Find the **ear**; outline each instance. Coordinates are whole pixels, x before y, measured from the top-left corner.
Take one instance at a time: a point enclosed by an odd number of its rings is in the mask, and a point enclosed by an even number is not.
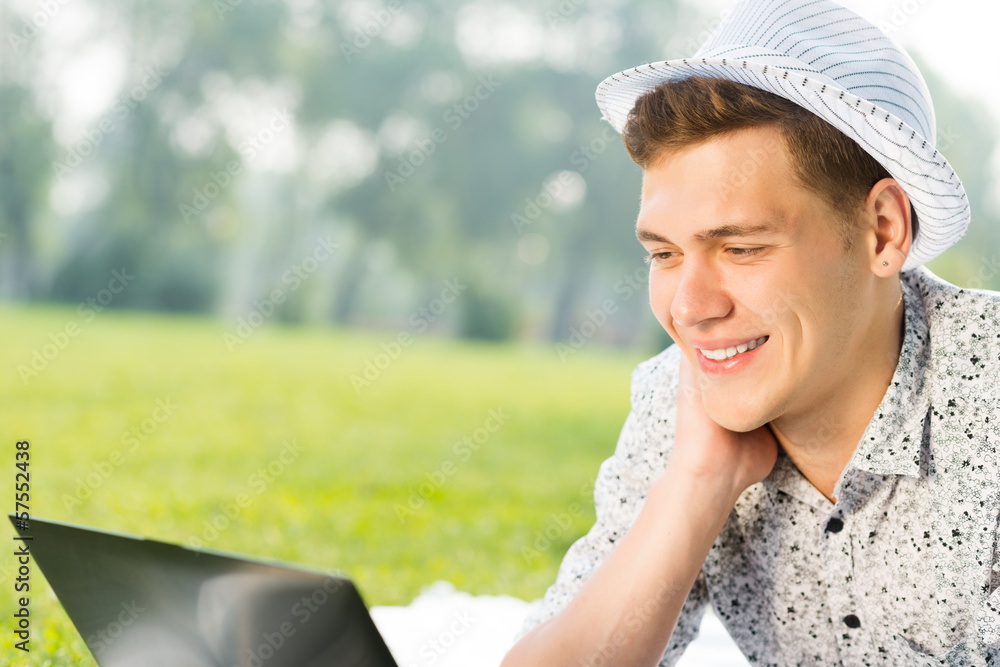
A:
[[[895,179],[885,178],[874,185],[865,203],[865,210],[873,215],[874,225],[871,231],[874,235],[874,242],[871,259],[871,270],[876,275],[887,277],[900,271],[906,259],[912,243],[911,225],[911,211],[909,198]]]

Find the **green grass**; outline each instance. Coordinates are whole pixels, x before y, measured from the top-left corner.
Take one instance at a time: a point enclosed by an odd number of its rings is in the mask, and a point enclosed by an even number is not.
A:
[[[15,440],[31,442],[31,512],[35,515],[292,562],[350,573],[370,604],[406,604],[425,586],[442,578],[473,594],[508,594],[534,600],[552,582],[564,551],[593,521],[591,486],[599,463],[611,453],[628,407],[629,371],[644,356],[585,349],[562,363],[551,348],[472,344],[421,337],[359,393],[350,382],[394,335],[266,325],[231,352],[222,339],[228,325],[219,321],[106,311],[88,323],[73,309],[8,306],[0,306],[5,343],[0,350],[0,406],[5,498],[12,512]],[[94,663],[36,567],[31,572],[32,651],[26,656],[15,648],[9,621],[15,608],[12,555],[0,559],[0,664],[69,665]],[[29,367],[35,350],[40,351],[71,320],[81,329],[38,375],[23,381],[18,367]],[[266,483],[252,475],[277,460],[286,442],[293,442],[303,450]],[[576,506],[582,507],[547,549],[535,550],[537,535]],[[485,426],[491,409],[505,420],[476,450],[455,444]],[[234,517],[216,536],[204,526],[213,519],[222,525],[226,505]],[[155,420],[157,401],[177,405],[165,419]],[[3,535],[11,546],[13,532],[4,520]]]

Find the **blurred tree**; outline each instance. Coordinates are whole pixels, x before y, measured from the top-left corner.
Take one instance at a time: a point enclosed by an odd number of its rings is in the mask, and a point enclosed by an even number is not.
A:
[[[22,299],[40,296],[45,267],[40,264],[38,253],[41,220],[46,217],[51,177],[50,163],[54,147],[51,123],[40,110],[34,85],[39,73],[38,49],[34,37],[37,28],[4,4],[0,9],[0,32],[3,36],[2,51],[0,58],[0,295]]]
[[[948,280],[960,285],[1000,290],[1000,219],[990,196],[995,194],[996,174],[991,166],[997,145],[998,135],[995,122],[984,108],[958,94],[935,70],[932,63],[927,63],[917,57],[916,60],[924,76],[934,101],[937,120],[937,147],[957,172],[967,192],[972,213],[972,220],[966,234],[960,242],[928,265],[930,269]]]
[[[459,279],[470,285],[443,314],[433,329],[480,337],[566,340],[586,319],[603,321],[593,337],[608,344],[658,347],[665,341],[647,311],[641,250],[632,236],[641,176],[594,105],[593,90],[602,77],[636,63],[691,53],[719,18],[700,15],[690,2],[642,0],[424,2],[365,0],[226,0],[167,4],[150,0],[80,0],[74,8],[95,18],[86,44],[118,47],[125,72],[114,100],[97,122],[109,121],[113,127],[80,166],[59,169],[80,139],[53,141],[53,115],[68,109],[36,103],[47,94],[40,73],[54,43],[46,34],[35,38],[0,83],[0,234],[0,289],[9,294],[82,301],[106,286],[111,270],[132,269],[138,278],[112,305],[244,315],[278,290],[283,298],[273,316],[289,321],[323,318],[342,324],[408,327],[408,316],[439,294],[445,281]],[[986,202],[991,176],[982,170],[997,141],[987,117],[953,93],[925,66],[937,105],[942,149],[965,180],[978,219],[963,246],[933,265],[954,280],[969,279],[992,261],[979,248],[996,248],[1000,239]],[[47,207],[54,183],[65,189],[101,183],[104,194],[85,207]],[[297,281],[287,279],[327,236],[338,244],[331,257]],[[999,267],[987,280],[1000,285]]]
[[[38,230],[31,225],[45,214],[51,175],[50,164],[53,147],[51,124],[38,113],[29,89],[10,80],[0,80],[0,294],[17,298],[38,297],[41,267],[37,266],[35,234]]]

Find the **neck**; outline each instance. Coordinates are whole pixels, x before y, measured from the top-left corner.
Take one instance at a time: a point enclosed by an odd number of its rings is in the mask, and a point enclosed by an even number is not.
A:
[[[902,302],[901,286],[897,283],[898,297],[893,297],[888,303],[897,303],[888,316],[874,325],[850,368],[822,403],[822,408],[803,415],[784,415],[770,424],[778,443],[803,475],[829,500],[835,503],[834,489],[887,390],[897,366],[903,338],[905,309]]]

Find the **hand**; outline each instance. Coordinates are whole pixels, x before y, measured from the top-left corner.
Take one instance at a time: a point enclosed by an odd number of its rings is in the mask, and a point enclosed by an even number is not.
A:
[[[711,419],[704,408],[700,384],[703,380],[686,355],[681,353],[675,442],[669,465],[708,483],[728,485],[735,498],[749,486],[766,478],[776,462],[778,447],[776,439],[768,426],[764,425],[752,431],[741,433],[728,430]]]
[[[736,433],[723,428],[706,414],[695,370],[682,355],[675,444],[666,471],[649,490],[640,513],[599,568],[562,612],[522,637],[506,656],[502,667],[514,667],[593,664],[596,656],[605,657],[612,646],[614,665],[657,665],[661,660],[690,591],[714,543],[729,518],[735,501],[746,487],[766,477],[777,459],[777,443],[766,425],[748,433]],[[635,617],[636,610],[642,610],[641,619]],[[604,531],[596,533],[603,542]]]

